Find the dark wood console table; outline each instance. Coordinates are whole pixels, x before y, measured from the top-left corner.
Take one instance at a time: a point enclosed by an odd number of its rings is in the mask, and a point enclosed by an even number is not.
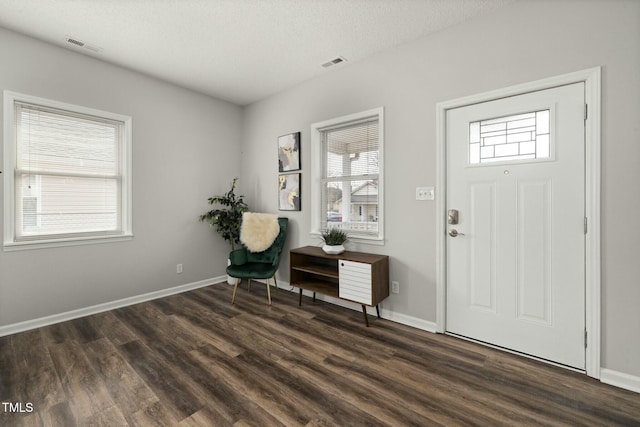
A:
[[[389,295],[389,256],[350,251],[346,251],[338,255],[328,255],[320,247],[310,246],[290,250],[290,284],[300,289],[299,305],[302,305],[302,293],[304,289],[312,291],[315,299],[317,293],[361,304],[366,325],[369,326],[366,307],[375,305],[378,317],[380,317],[378,304]]]

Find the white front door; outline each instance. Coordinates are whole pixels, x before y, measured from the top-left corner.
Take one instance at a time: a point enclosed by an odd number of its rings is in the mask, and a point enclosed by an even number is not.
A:
[[[584,82],[563,86],[448,110],[446,114],[447,210],[457,210],[457,224],[447,224],[447,304],[446,331],[580,369],[585,369],[585,209]]]

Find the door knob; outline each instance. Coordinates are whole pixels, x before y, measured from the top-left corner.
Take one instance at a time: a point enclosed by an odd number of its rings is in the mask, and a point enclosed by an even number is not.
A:
[[[456,237],[460,235],[464,235],[464,233],[459,233],[456,229],[452,229],[447,233],[452,237]]]

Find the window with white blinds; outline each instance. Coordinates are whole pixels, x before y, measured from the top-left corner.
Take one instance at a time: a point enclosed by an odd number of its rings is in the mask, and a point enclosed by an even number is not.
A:
[[[5,238],[5,246],[46,242],[98,239],[130,235],[130,179],[129,172],[130,128],[131,118],[14,93],[5,93],[5,113],[9,106],[11,134],[5,141],[11,154],[5,169],[10,177],[12,198],[8,203],[12,211],[4,217],[11,219]]]
[[[317,212],[315,228],[319,231],[329,228],[341,228],[352,237],[376,240],[383,240],[382,219],[382,153],[383,138],[382,127],[382,109],[377,109],[312,125],[313,143],[318,145],[316,150],[321,161],[312,163],[319,169],[316,173],[318,188],[316,192],[314,208]]]

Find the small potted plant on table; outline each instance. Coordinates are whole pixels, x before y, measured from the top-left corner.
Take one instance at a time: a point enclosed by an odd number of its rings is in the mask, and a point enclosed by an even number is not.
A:
[[[330,228],[322,231],[321,236],[325,244],[322,248],[325,253],[330,254],[339,254],[345,251],[343,244],[348,238],[348,234],[342,230],[338,228]]]

